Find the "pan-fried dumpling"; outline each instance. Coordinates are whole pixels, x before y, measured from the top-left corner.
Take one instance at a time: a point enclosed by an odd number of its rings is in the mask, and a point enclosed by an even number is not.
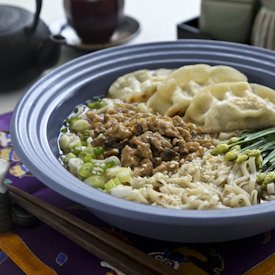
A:
[[[250,85],[254,94],[259,96],[264,99],[267,103],[268,104],[275,104],[275,94],[274,90],[270,88],[259,84],[253,83],[250,84]]]
[[[275,91],[269,88],[256,84],[250,84],[246,82],[237,82],[233,83],[221,83],[210,86],[203,89],[194,97],[185,114],[184,119],[187,122],[192,122],[201,127],[204,132],[212,133],[223,132],[246,129],[253,129],[270,127],[275,125],[275,101],[274,97]]]
[[[184,66],[176,70],[167,77],[158,87],[157,91],[151,97],[148,102],[148,106],[153,112],[172,116],[178,114],[184,114],[192,99],[196,95],[200,89],[217,83],[226,82],[234,82],[247,81],[246,76],[237,70],[227,66],[211,66],[204,64],[199,64],[195,65],[190,65]]]
[[[173,71],[169,69],[159,69],[155,70],[140,70],[130,73],[124,75],[120,77],[110,86],[109,91],[109,95],[113,98],[118,98],[128,103],[139,102],[143,102],[147,101],[150,96],[156,91],[158,84],[170,74]]]

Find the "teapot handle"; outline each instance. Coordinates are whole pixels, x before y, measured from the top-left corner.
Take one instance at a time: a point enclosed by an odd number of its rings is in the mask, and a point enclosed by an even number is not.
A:
[[[42,4],[42,0],[36,0],[36,10],[34,15],[34,19],[32,24],[28,29],[29,32],[32,33],[34,32],[39,22],[39,20]]]

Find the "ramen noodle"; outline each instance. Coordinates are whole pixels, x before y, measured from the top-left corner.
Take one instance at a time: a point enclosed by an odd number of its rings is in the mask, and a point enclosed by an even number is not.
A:
[[[272,168],[275,161],[275,143],[272,142],[275,137],[275,129],[267,127],[275,126],[275,102],[273,89],[257,84],[249,83],[245,75],[233,68],[225,66],[213,66],[199,64],[186,66],[176,69],[142,70],[126,74],[118,78],[110,87],[107,98],[97,98],[78,106],[76,111],[65,121],[59,141],[62,152],[61,158],[64,165],[70,172],[87,184],[102,191],[123,199],[154,206],[181,209],[222,209],[254,205],[275,198],[275,173]],[[253,133],[258,127],[265,130]]]

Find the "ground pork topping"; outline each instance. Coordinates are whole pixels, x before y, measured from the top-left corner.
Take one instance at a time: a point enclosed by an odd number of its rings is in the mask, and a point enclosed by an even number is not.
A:
[[[121,165],[125,167],[131,167],[137,176],[151,176],[156,173],[162,171],[175,171],[179,167],[174,163],[182,159],[189,160],[198,156],[202,156],[206,148],[209,148],[212,144],[211,138],[201,132],[201,129],[190,123],[186,124],[180,116],[171,117],[138,112],[137,104],[130,104],[122,103],[113,105],[115,106],[104,113],[98,114],[93,110],[86,112],[90,123],[90,134],[93,139],[92,146],[103,146],[105,150],[104,156],[117,155],[121,161]]]

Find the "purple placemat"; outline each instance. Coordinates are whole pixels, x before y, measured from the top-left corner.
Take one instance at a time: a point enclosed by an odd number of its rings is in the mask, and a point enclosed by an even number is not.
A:
[[[266,259],[275,252],[275,230],[269,231],[253,237],[236,241],[222,243],[206,244],[196,244],[174,243],[167,242],[145,238],[123,231],[108,224],[102,221],[93,215],[84,207],[66,198],[47,187],[34,177],[20,161],[13,150],[9,132],[9,128],[11,113],[0,115],[0,158],[8,159],[11,163],[10,171],[5,181],[39,198],[65,210],[78,217],[83,219],[107,232],[132,245],[171,267],[180,271],[184,274],[220,274],[224,275],[239,274],[243,274]],[[27,228],[16,226],[11,231],[21,237],[30,250],[44,263],[61,275],[89,274],[102,275],[119,274],[106,263],[80,247],[45,224],[41,222],[35,226]],[[0,274],[15,275],[24,274],[0,248]]]

